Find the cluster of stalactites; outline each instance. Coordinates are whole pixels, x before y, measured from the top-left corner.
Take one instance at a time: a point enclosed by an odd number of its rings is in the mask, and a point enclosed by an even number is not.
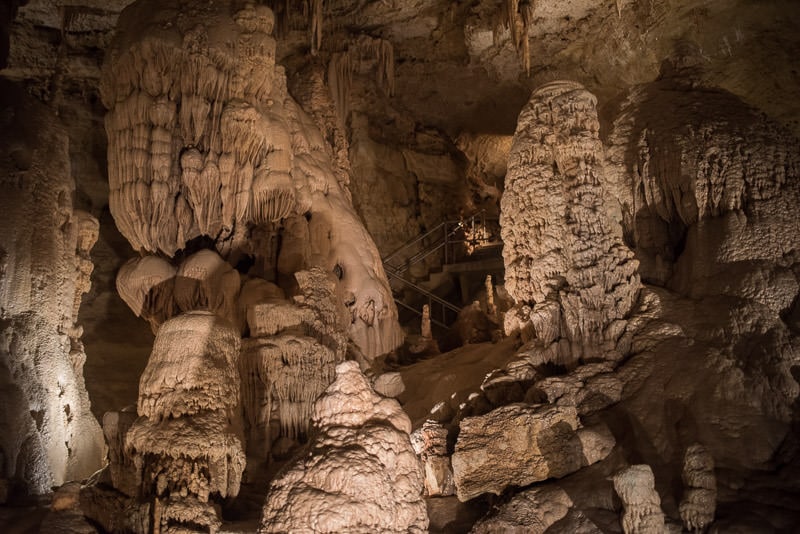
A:
[[[211,312],[197,311],[183,314],[164,323],[159,329],[151,356],[140,381],[138,409],[139,417],[126,433],[124,456],[132,459],[140,495],[154,499],[154,523],[162,528],[201,523],[211,527],[218,526],[219,519],[210,500],[237,496],[245,462],[238,407],[240,388],[238,365],[240,345],[239,333],[233,326]]]
[[[322,46],[324,15],[324,4],[323,0],[267,0],[266,3],[277,16],[276,25],[276,34],[280,37],[284,36],[290,29],[293,29],[291,22],[296,13],[302,13],[303,17],[307,21],[310,40],[309,44],[311,55],[317,55]]]
[[[504,0],[502,7],[501,16],[497,23],[494,33],[495,36],[499,35],[501,26],[508,29],[510,33],[512,43],[520,58],[522,65],[525,70],[527,75],[530,75],[530,66],[531,60],[530,53],[529,28],[532,26],[534,17],[534,7],[533,0]]]
[[[361,70],[365,62],[376,62],[376,82],[379,88],[386,94],[390,96],[394,95],[395,87],[394,62],[394,53],[392,43],[382,38],[373,38],[366,35],[360,35],[354,42],[350,43],[344,51],[333,54],[328,65],[328,83],[333,101],[341,121],[345,123],[349,110],[348,99],[353,75]]]
[[[623,244],[620,231],[604,213],[603,147],[599,139],[596,99],[578,84],[570,82],[553,82],[537,90],[521,113],[510,156],[505,190],[501,203],[501,219],[506,269],[506,287],[519,305],[507,317],[507,330],[526,322],[533,327],[534,335],[545,344],[564,339],[564,359],[573,361],[586,356],[605,356],[616,349],[615,344],[624,329],[624,321],[637,299],[640,283],[633,253]]]
[[[347,345],[346,328],[346,312],[336,293],[337,285],[332,275],[318,268],[296,273],[300,294],[292,301],[273,299],[251,304],[246,312],[251,338],[244,340],[239,369],[242,382],[242,403],[252,438],[267,427],[275,407],[283,435],[296,438],[307,433],[314,402],[334,379],[336,364],[344,360]]]
[[[137,251],[161,252],[171,256],[194,237],[205,235],[218,241],[218,249],[224,252],[223,243],[243,233],[247,224],[281,220],[295,209],[295,192],[292,180],[291,136],[280,112],[272,112],[273,106],[282,107],[285,94],[284,80],[275,71],[275,41],[270,35],[275,20],[268,7],[248,5],[229,20],[229,39],[217,43],[223,28],[206,28],[200,19],[180,34],[146,35],[123,49],[114,50],[106,64],[101,87],[105,105],[109,108],[106,120],[109,165],[110,207],[119,229]]]

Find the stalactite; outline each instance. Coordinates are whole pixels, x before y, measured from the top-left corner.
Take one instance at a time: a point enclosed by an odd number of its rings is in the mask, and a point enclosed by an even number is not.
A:
[[[534,12],[534,5],[532,0],[505,0],[502,9],[502,24],[509,30],[512,44],[520,58],[523,68],[525,69],[526,75],[530,76],[530,51],[529,30],[533,24]],[[494,31],[496,36],[498,31]]]
[[[350,55],[346,52],[341,53],[334,53],[329,61],[328,72],[328,83],[333,101],[342,124],[346,123],[346,118],[349,112],[348,99],[350,89],[352,82],[353,69]]]
[[[323,0],[311,0],[310,21],[311,47],[312,56],[317,54],[321,48],[323,32]]]
[[[330,60],[328,68],[328,82],[333,100],[342,122],[345,123],[348,111],[347,100],[352,82],[352,75],[358,71],[361,61],[365,58],[376,62],[376,82],[379,88],[389,96],[393,96],[395,91],[394,54],[392,44],[387,40],[361,35],[353,42],[349,43],[343,52],[333,54]]]

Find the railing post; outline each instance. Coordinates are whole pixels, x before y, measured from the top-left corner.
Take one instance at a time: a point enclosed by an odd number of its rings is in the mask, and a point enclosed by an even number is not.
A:
[[[446,222],[444,224],[444,262],[442,263],[447,264],[448,262],[448,226]]]

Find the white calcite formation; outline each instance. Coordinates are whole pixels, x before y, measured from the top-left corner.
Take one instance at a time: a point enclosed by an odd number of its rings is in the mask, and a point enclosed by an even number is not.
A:
[[[306,434],[311,418],[313,403],[334,380],[336,364],[344,360],[347,344],[346,337],[343,333],[348,322],[347,313],[336,294],[337,285],[334,276],[318,268],[295,273],[301,294],[290,300],[270,299],[252,304],[247,313],[250,336],[243,341],[239,370],[242,378],[242,403],[249,430],[251,447],[263,455],[270,450],[270,425],[274,410],[281,427],[281,434],[293,438]]]
[[[210,241],[223,259],[235,265],[243,256],[254,257],[259,274],[273,280],[315,266],[338,273],[343,297],[350,313],[349,336],[368,359],[396,348],[402,341],[397,314],[377,249],[353,210],[348,194],[334,174],[329,147],[313,122],[287,93],[284,71],[275,65],[274,16],[268,7],[233,0],[204,4],[182,0],[140,0],[121,13],[116,39],[107,56],[101,90],[107,113],[110,209],[121,232],[139,253],[173,256],[198,237]],[[159,287],[170,268],[153,263],[145,269],[136,264],[122,286],[129,286],[135,313],[141,313],[141,301],[157,287],[151,301],[170,289]],[[174,291],[180,311],[199,305],[191,278],[202,284],[225,284],[222,273],[211,273],[204,262],[197,265],[201,277],[179,272],[190,267],[185,262],[178,270]],[[225,299],[233,292],[233,285],[205,290],[207,299],[216,294],[225,316],[234,306]]]
[[[455,487],[453,477],[453,473],[447,448],[448,429],[441,424],[429,419],[424,422],[422,426],[411,434],[411,443],[423,466],[425,496],[446,496],[455,494]]]
[[[703,532],[709,524],[713,522],[716,508],[717,492],[716,477],[714,471],[714,459],[704,446],[696,443],[688,447],[684,455],[684,463],[682,473],[682,478],[684,485],[684,494],[679,507],[680,515],[686,530],[693,532]]]
[[[314,438],[300,457],[271,483],[264,508],[259,533],[295,532],[324,533],[343,532],[423,533],[428,529],[428,518],[422,494],[423,484],[422,470],[409,440],[410,421],[395,400],[382,397],[374,392],[355,362],[343,362],[336,367],[336,379],[314,405],[313,426]]]
[[[795,275],[800,245],[800,221],[796,215],[800,199],[800,156],[796,136],[730,94],[720,91],[690,91],[668,79],[631,89],[609,138],[609,157],[625,227],[641,261],[643,277],[695,298],[724,294],[757,301],[780,315],[790,308],[800,288]]]
[[[241,418],[239,408],[239,386],[238,367],[240,336],[234,328],[210,312],[197,311],[179,315],[163,324],[157,334],[152,355],[141,378],[138,408],[139,417],[126,433],[124,455],[132,459],[141,496],[153,500],[153,520],[161,529],[185,524],[201,524],[213,530],[221,524],[213,505],[213,500],[237,496],[245,463]]]
[[[511,404],[496,409],[482,416],[468,417],[460,421],[460,430],[451,459],[458,499],[464,502],[484,493],[500,494],[510,486],[523,486],[550,478],[559,478],[605,458],[615,445],[615,440],[606,427],[581,428],[575,407],[565,407],[517,404]]]
[[[504,194],[501,201],[501,219],[506,288],[517,304],[506,316],[506,332],[520,330],[525,338],[537,338],[544,348],[561,340],[553,357],[560,363],[570,364],[582,358],[618,359],[617,341],[625,329],[625,320],[637,298],[640,283],[632,253],[622,242],[620,228],[605,212],[604,150],[600,139],[595,97],[578,84],[571,82],[553,82],[537,89],[520,114],[510,155]]]
[[[0,235],[0,429],[1,485],[36,494],[45,493],[66,481],[86,478],[101,467],[105,453],[101,429],[92,413],[84,382],[83,366],[86,358],[80,338],[82,328],[77,322],[81,297],[89,288],[89,277],[93,267],[89,253],[97,237],[98,222],[91,215],[73,208],[75,181],[70,169],[68,135],[51,111],[26,95],[23,90],[6,81],[0,81],[0,225],[4,230]]]
[[[613,481],[615,490],[622,501],[624,510],[621,522],[625,534],[652,534],[665,532],[664,515],[662,511],[660,498],[655,489],[655,483],[653,473],[650,466],[643,464],[631,466],[614,475]]]

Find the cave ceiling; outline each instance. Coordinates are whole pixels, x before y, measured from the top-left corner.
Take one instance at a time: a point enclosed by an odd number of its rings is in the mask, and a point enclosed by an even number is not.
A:
[[[310,61],[323,61],[350,39],[363,34],[388,40],[394,47],[396,83],[394,105],[410,114],[421,126],[436,128],[454,136],[463,131],[512,134],[518,113],[533,88],[556,79],[574,79],[598,96],[601,111],[619,100],[629,87],[680,72],[687,73],[696,85],[723,88],[798,132],[800,77],[794,60],[800,52],[800,8],[790,0],[768,2],[688,0],[607,1],[573,0],[536,0],[526,28],[529,36],[529,72],[525,69],[523,51],[516,49],[504,13],[504,1],[382,0],[338,0],[323,2],[323,37],[318,57],[310,57],[307,16],[303,2],[289,2],[293,9],[278,44],[278,59],[290,74]],[[124,0],[31,0],[20,7],[10,29],[11,50],[5,76],[31,82],[32,91],[47,99],[58,98],[58,91],[86,93],[96,89],[105,48],[110,42],[119,12],[131,2]]]

